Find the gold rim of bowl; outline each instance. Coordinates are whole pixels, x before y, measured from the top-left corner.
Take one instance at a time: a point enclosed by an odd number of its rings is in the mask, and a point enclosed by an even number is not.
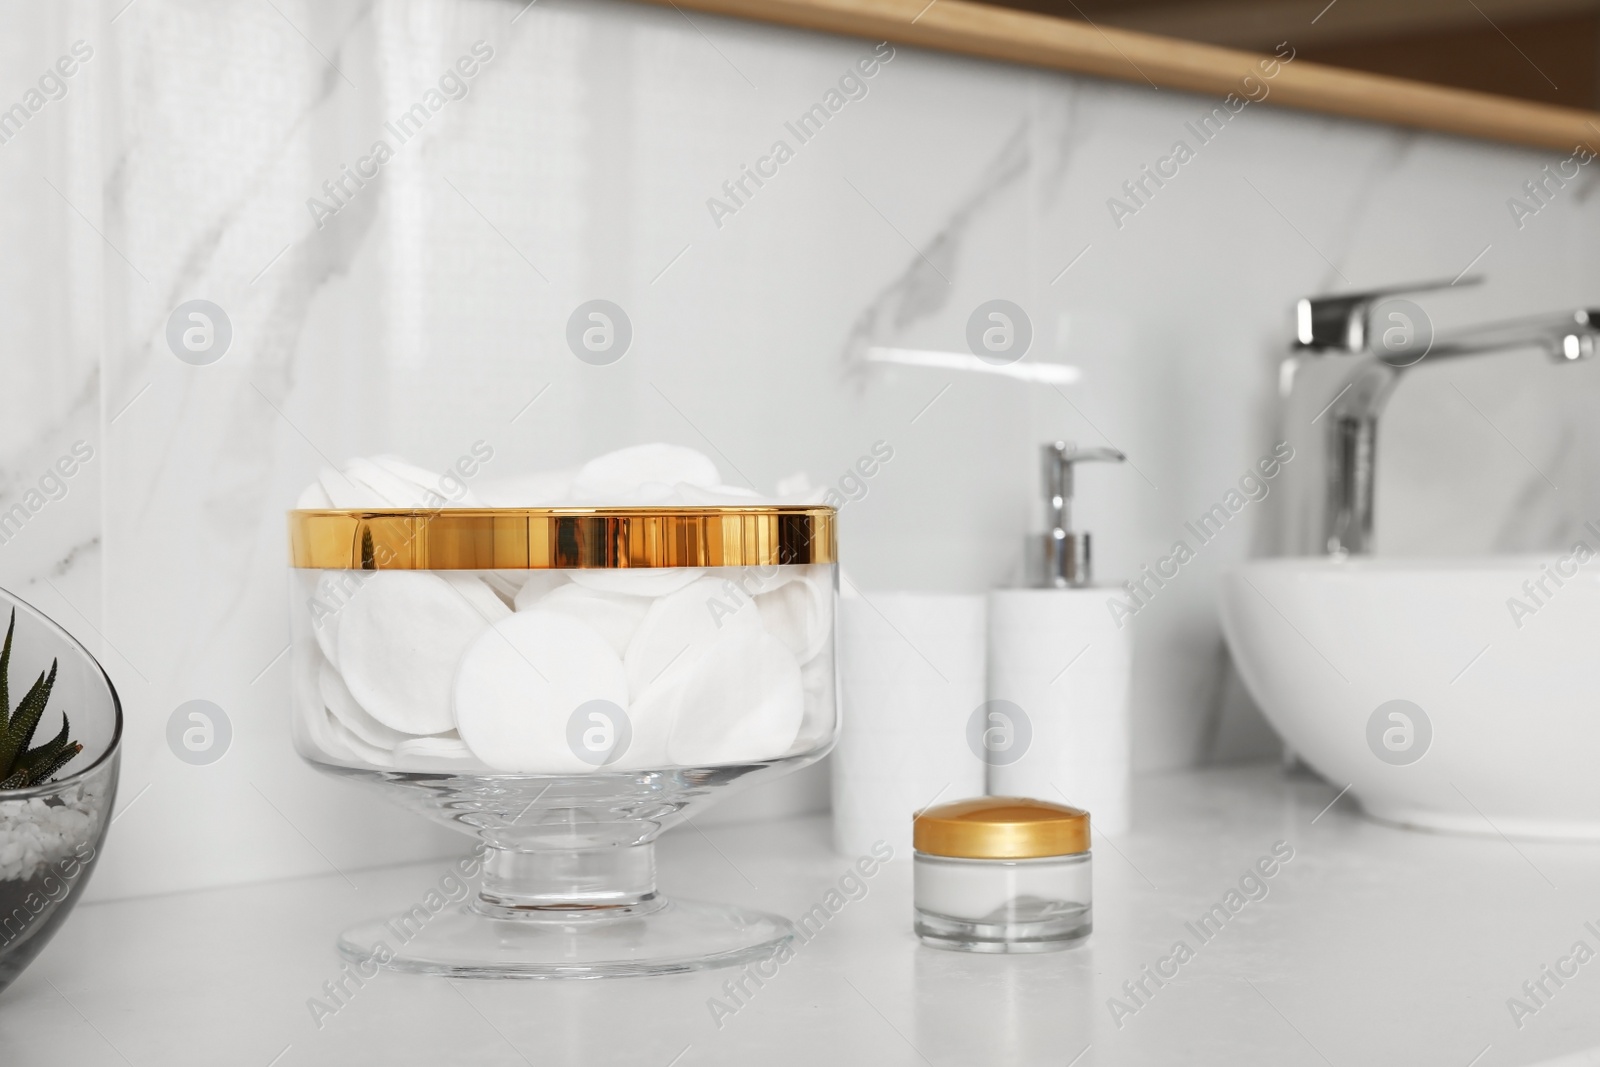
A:
[[[492,570],[741,567],[837,562],[836,508],[820,505],[772,505],[747,507],[505,508],[413,510],[331,509],[295,510],[288,513],[291,566],[303,569],[378,570]]]

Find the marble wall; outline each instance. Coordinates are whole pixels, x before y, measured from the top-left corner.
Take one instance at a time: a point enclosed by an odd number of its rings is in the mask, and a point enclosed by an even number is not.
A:
[[[0,549],[0,579],[85,637],[118,683],[128,712],[122,808],[91,892],[102,897],[362,867],[450,851],[450,837],[300,764],[287,743],[285,510],[323,462],[388,450],[441,470],[478,440],[491,443],[495,473],[572,463],[604,449],[659,438],[707,450],[731,480],[765,489],[796,470],[832,484],[880,440],[895,453],[842,515],[845,570],[861,589],[976,591],[1013,578],[1036,511],[1036,446],[1057,436],[1126,450],[1130,464],[1084,472],[1078,516],[1096,535],[1100,574],[1116,579],[1155,559],[1263,453],[1308,428],[1276,426],[1275,386],[1296,296],[1480,271],[1490,282],[1425,302],[1440,326],[1589,302],[1600,284],[1594,175],[1586,172],[1519,228],[1505,201],[1561,156],[1250,105],[1204,145],[1187,129],[1218,101],[899,48],[878,50],[873,76],[840,84],[875,44],[602,0],[384,0],[373,3],[78,2],[3,8],[0,97],[18,96],[77,39],[95,50],[67,90],[0,148],[0,227],[3,277],[0,511],[78,438],[97,451],[88,472]],[[1548,548],[1600,507],[1591,425],[1600,369],[1513,357],[1415,374],[1393,401],[1380,474],[1380,546],[1395,554]],[[1136,619],[1135,750],[1144,771],[1269,753],[1276,744],[1231,673],[1212,602],[1221,571],[1271,547],[1271,499],[1213,543]],[[962,352],[973,309],[996,297],[1024,307],[1035,331],[1028,360],[1079,367],[1071,386],[867,362],[872,347]],[[229,752],[209,767],[180,763],[164,740],[172,709],[199,697],[223,707],[234,730]],[[619,363],[589,366],[566,347],[567,317],[595,297],[625,308],[635,339]],[[197,298],[224,308],[234,335],[226,356],[205,367],[179,361],[166,341],[173,309]],[[1182,138],[1194,154],[1132,214],[1107,205]],[[389,149],[375,176],[333,198],[323,188],[373,156],[380,139]],[[843,103],[803,141],[789,127],[835,89]],[[769,175],[731,199],[747,165]]]

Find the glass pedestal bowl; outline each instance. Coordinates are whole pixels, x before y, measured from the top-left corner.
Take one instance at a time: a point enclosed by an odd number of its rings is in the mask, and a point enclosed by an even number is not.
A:
[[[66,741],[83,746],[55,772],[24,788],[0,789],[0,991],[10,984],[43,949],[69,914],[97,862],[109,824],[118,776],[122,716],[117,693],[97,660],[68,633],[36,609],[0,589],[0,629],[15,618],[8,667],[7,716],[15,717],[32,685],[54,668],[54,679],[28,748],[40,751],[61,734],[64,711],[70,722]]]
[[[656,890],[653,847],[660,833],[741,787],[795,770],[826,755],[837,733],[833,624],[836,592],[834,510],[825,507],[292,511],[295,745],[302,756],[324,772],[381,788],[391,799],[478,839],[474,857],[461,868],[482,881],[462,905],[437,900],[345,931],[338,948],[351,961],[402,970],[476,977],[574,978],[673,973],[767,958],[794,934],[787,919],[747,909],[664,897]]]

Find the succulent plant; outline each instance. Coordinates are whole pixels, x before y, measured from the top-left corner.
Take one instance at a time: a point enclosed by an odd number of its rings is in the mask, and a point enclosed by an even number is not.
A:
[[[82,751],[82,745],[70,740],[70,726],[63,710],[61,731],[53,738],[38,748],[29,747],[57,675],[58,661],[53,660],[48,673],[43,672],[12,712],[10,704],[8,670],[15,624],[15,609],[13,609],[0,658],[0,790],[19,789],[43,783]]]

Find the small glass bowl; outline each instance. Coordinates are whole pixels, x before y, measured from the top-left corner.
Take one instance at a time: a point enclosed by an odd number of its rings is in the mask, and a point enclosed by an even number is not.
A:
[[[70,737],[84,747],[52,780],[27,788],[0,791],[0,991],[10,984],[45,947],[68,915],[88,881],[103,846],[118,780],[122,715],[117,693],[97,660],[67,632],[30,605],[0,589],[0,628],[15,610],[15,628],[9,674],[9,693],[14,702],[20,699],[33,679],[56,662],[57,676],[32,741],[35,747],[58,732],[63,708],[70,716]]]
[[[961,951],[1003,953],[1052,951],[1079,943],[1092,932],[1092,860],[1089,844],[1089,815],[1080,809],[1021,798],[984,797],[947,804],[918,813],[914,823],[914,929],[924,944]]]
[[[292,513],[294,686],[293,733],[298,752],[321,771],[380,788],[401,804],[478,839],[483,881],[463,906],[361,924],[343,934],[339,951],[355,963],[455,976],[549,978],[659,974],[765,959],[794,934],[787,919],[744,909],[668,898],[656,890],[653,847],[658,834],[741,787],[801,768],[827,753],[838,732],[833,630],[836,578],[832,508],[777,506],[740,508],[454,509],[429,512],[301,511]]]

